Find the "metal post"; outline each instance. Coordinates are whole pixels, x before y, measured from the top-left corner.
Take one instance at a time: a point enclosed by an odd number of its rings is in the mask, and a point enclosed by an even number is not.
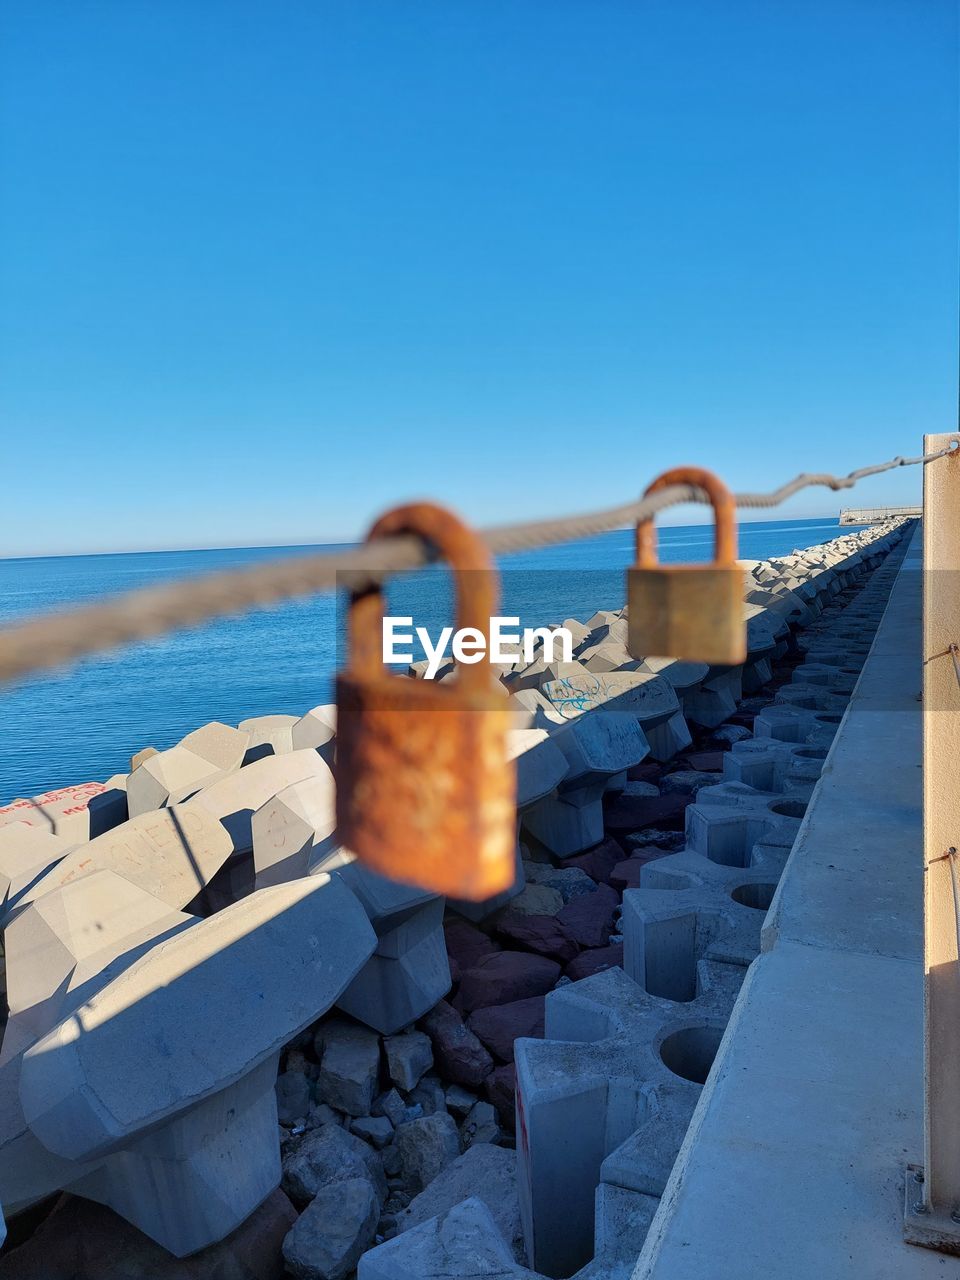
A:
[[[905,1237],[908,1241],[952,1253],[960,1253],[960,950],[958,946],[958,911],[960,907],[960,686],[955,660],[960,639],[960,456],[947,456],[925,466],[923,490],[923,847],[924,869],[924,1167],[909,1167],[906,1185]],[[925,436],[924,451],[935,451],[960,438],[956,433]]]

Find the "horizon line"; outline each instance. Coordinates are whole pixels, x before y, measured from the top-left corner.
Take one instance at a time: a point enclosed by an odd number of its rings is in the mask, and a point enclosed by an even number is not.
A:
[[[187,554],[212,551],[290,550],[304,548],[343,547],[360,545],[363,538],[349,538],[340,536],[323,540],[301,541],[269,541],[253,543],[216,543],[200,546],[187,544],[176,546],[137,546],[121,548],[94,550],[31,552],[0,554],[0,563],[13,561],[157,554]],[[764,524],[824,522],[836,522],[839,529],[839,511],[834,515],[805,516],[793,515],[784,520],[737,520],[737,526]],[[685,523],[662,521],[657,525],[661,528],[692,528],[711,524],[709,518]],[[618,532],[627,530],[630,526],[624,525],[605,532]],[[572,537],[571,542],[585,540]]]

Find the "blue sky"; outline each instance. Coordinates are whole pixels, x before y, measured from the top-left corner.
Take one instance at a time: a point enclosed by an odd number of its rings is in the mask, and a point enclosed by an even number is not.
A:
[[[229,0],[9,0],[0,21],[0,396],[5,477],[0,554],[331,540],[358,534],[378,511],[413,496],[437,497],[480,524],[617,504],[667,466],[690,460],[714,467],[736,488],[770,487],[801,470],[841,470],[919,448],[921,433],[956,428],[957,318],[956,15],[953,0],[350,0]],[[871,481],[853,494],[817,492],[792,501],[787,514],[820,515],[844,505],[915,500],[918,469]]]

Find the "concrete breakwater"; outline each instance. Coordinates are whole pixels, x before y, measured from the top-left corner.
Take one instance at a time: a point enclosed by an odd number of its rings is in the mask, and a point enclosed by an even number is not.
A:
[[[744,565],[749,658],[737,669],[629,657],[623,610],[565,622],[578,637],[573,663],[520,662],[502,678],[519,720],[512,742],[519,773],[517,881],[511,893],[483,906],[450,903],[372,875],[337,844],[333,815],[336,724],[333,709],[201,728],[167,752],[138,751],[127,775],[18,802],[0,813],[0,910],[5,927],[7,1018],[0,1060],[0,1199],[20,1246],[0,1260],[0,1276],[117,1275],[135,1251],[151,1275],[294,1276],[372,1280],[484,1274],[612,1277],[630,1274],[748,965],[758,950],[762,921],[886,598],[905,522],[891,522],[784,558]],[[73,1191],[29,1236],[48,1196]]]

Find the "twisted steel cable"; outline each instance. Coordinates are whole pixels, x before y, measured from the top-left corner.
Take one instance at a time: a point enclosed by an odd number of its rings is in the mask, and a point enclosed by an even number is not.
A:
[[[421,567],[435,558],[429,546],[414,537],[399,537],[375,540],[340,552],[309,555],[133,591],[95,604],[44,614],[14,623],[0,631],[0,681],[9,681],[95,653],[215,619],[346,585],[354,590],[381,582],[391,573]],[[634,502],[592,513],[495,527],[480,532],[490,551],[498,555],[581,539],[635,524],[679,503],[708,502],[706,494],[696,486],[674,485]],[[842,477],[824,473],[802,474],[771,492],[736,494],[735,501],[740,508],[773,508],[807,487],[826,487],[834,491],[850,488],[861,480],[895,468],[928,463],[960,450],[954,444],[936,452],[862,467]]]

